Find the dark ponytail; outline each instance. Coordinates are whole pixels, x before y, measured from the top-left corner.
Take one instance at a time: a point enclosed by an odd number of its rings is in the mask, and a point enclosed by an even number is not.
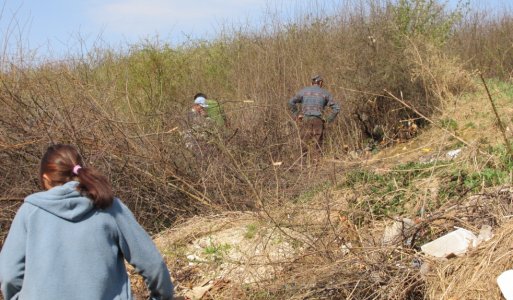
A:
[[[90,167],[85,167],[82,158],[75,147],[70,145],[56,144],[48,148],[41,161],[40,176],[43,187],[43,173],[48,178],[50,186],[54,186],[61,185],[70,181],[75,180],[79,182],[78,189],[81,193],[90,198],[94,206],[101,209],[109,207],[112,203],[114,197],[110,183],[106,177],[95,169]]]
[[[107,178],[96,170],[92,168],[87,167],[83,167],[78,170],[77,175],[79,183],[78,188],[81,192],[89,197],[93,203],[95,207],[102,209],[109,207],[113,201],[113,195],[112,188]]]

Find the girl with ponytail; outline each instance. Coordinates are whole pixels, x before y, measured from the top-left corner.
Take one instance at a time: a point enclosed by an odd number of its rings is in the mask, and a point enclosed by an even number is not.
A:
[[[82,194],[88,196],[95,207],[102,209],[109,207],[112,203],[114,198],[111,186],[106,177],[93,168],[85,167],[82,159],[78,152],[72,145],[67,145],[59,144],[49,147],[42,159],[40,170],[40,177],[44,188],[49,189],[54,186],[62,185],[70,181],[75,180],[79,183],[77,187]]]
[[[40,300],[69,299],[132,300],[129,280],[125,267],[125,260],[132,265],[143,276],[151,294],[150,299],[172,300],[173,296],[173,287],[167,267],[150,237],[138,223],[131,212],[119,199],[115,198],[110,184],[106,177],[95,169],[84,165],[82,158],[74,146],[60,144],[49,147],[41,160],[40,171],[40,180],[44,191],[32,194],[27,197],[15,216],[8,235],[0,252],[0,287],[5,300],[36,299]]]

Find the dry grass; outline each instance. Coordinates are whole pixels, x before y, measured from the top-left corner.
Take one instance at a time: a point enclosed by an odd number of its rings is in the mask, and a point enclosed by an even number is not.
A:
[[[433,267],[433,271],[427,278],[427,284],[429,287],[427,293],[430,299],[503,299],[496,281],[497,277],[503,272],[513,268],[511,257],[513,253],[512,247],[513,227],[509,220],[505,220],[505,224],[500,227],[495,234],[494,238],[488,242],[484,243],[464,257],[454,259],[448,262],[437,263]]]
[[[455,32],[455,36],[451,43],[450,51],[455,53],[465,61],[469,69],[475,70],[479,70],[491,77],[499,77],[505,79],[509,79],[512,75],[511,70],[512,57],[511,52],[513,48],[512,43],[513,21],[511,13],[511,7],[504,7],[499,11],[476,11],[469,14],[462,21]]]
[[[496,299],[486,297],[487,293],[496,293],[497,289],[486,289],[500,272],[511,266],[507,255],[511,252],[509,222],[504,218],[513,212],[511,188],[490,188],[476,195],[467,195],[447,203],[421,217],[417,218],[413,227],[403,233],[401,238],[385,246],[382,241],[385,227],[391,224],[393,218],[380,218],[376,215],[373,221],[357,226],[344,216],[353,197],[362,191],[355,187],[356,191],[342,190],[333,186],[320,189],[309,197],[298,197],[298,202],[285,205],[268,207],[271,215],[237,214],[192,219],[156,237],[156,242],[168,259],[168,263],[179,286],[179,294],[187,293],[202,284],[208,287],[202,299],[441,299],[440,295],[445,292],[444,300],[454,296],[459,299],[474,292],[483,299]],[[447,261],[437,261],[419,252],[419,247],[425,242],[440,236],[458,226],[477,232],[484,224],[492,225],[495,236],[491,241],[470,252],[468,256]],[[260,249],[258,254],[254,253],[245,258],[228,254],[220,257],[217,263],[201,258],[202,263],[189,265],[186,256],[193,253],[201,257],[208,245],[207,240],[214,241],[219,245],[229,245],[228,253],[246,247]],[[272,278],[263,278],[251,284],[244,282],[241,269],[255,276],[257,268],[272,268],[273,272],[266,272]],[[271,260],[278,248],[273,245],[294,245],[293,250],[287,250],[287,259]],[[467,287],[473,284],[460,278],[466,278],[466,273],[476,272],[475,265],[481,266],[473,278],[484,281],[470,291]],[[258,224],[255,235],[262,238],[241,238],[248,230],[248,224]],[[402,216],[413,216],[415,208]],[[491,251],[497,260],[491,263]],[[259,261],[259,257],[266,257],[266,262]],[[239,232],[235,239],[233,232]],[[238,274],[235,278],[229,275]]]
[[[404,96],[409,103],[423,112],[430,113],[441,100],[434,90],[452,91],[466,81],[461,70],[442,70],[431,63],[424,65],[418,60],[444,63],[448,58],[439,55],[433,47],[419,47],[423,43],[431,43],[430,37],[417,36],[406,44],[406,35],[393,26],[395,12],[386,6],[377,5],[373,11],[380,19],[366,14],[354,7],[339,16],[325,19],[312,14],[292,25],[273,20],[258,34],[240,31],[211,42],[193,41],[174,50],[159,42],[148,42],[133,46],[125,57],[110,50],[94,49],[82,59],[43,64],[32,68],[12,65],[3,69],[0,100],[5,109],[1,120],[0,157],[7,162],[0,167],[4,178],[0,184],[5,228],[23,197],[39,188],[35,175],[39,158],[48,144],[56,142],[72,143],[78,146],[88,162],[104,171],[112,181],[119,196],[126,201],[147,229],[156,232],[172,224],[177,216],[225,210],[252,209],[260,205],[257,200],[271,190],[294,190],[298,181],[293,172],[308,165],[300,156],[297,129],[285,109],[285,101],[306,83],[313,73],[323,73],[328,88],[342,103],[343,110],[338,119],[328,130],[326,146],[328,156],[343,157],[347,152],[365,148],[375,126],[382,128],[389,143],[394,142],[401,120],[412,118],[415,114],[386,96],[382,88]],[[209,137],[207,154],[184,148],[183,132],[189,128],[183,121],[193,96],[199,90],[223,102],[232,127],[224,134]],[[360,36],[368,30],[362,20],[368,20],[380,47],[377,52]],[[430,80],[420,80],[419,72],[437,69],[429,74]],[[269,165],[280,160],[286,168],[276,169]],[[355,114],[367,114],[366,122],[356,118]],[[409,54],[413,46],[417,56]]]
[[[145,228],[153,234],[177,224],[176,228],[163,231],[157,239],[179,283],[197,284],[202,275],[196,268],[186,269],[185,248],[199,239],[234,227],[257,223],[265,240],[275,238],[295,246],[294,259],[272,261],[275,277],[250,286],[221,281],[212,287],[212,299],[418,299],[438,295],[436,284],[422,276],[412,262],[427,259],[417,252],[421,242],[446,232],[456,225],[476,229],[483,224],[500,225],[508,209],[506,202],[488,201],[488,207],[471,201],[470,194],[490,194],[491,184],[512,184],[508,163],[498,146],[503,142],[496,129],[496,120],[474,71],[475,67],[504,79],[491,81],[492,94],[511,139],[511,78],[510,41],[500,35],[511,28],[509,15],[497,22],[465,23],[455,28],[456,38],[442,41],[445,15],[422,10],[410,15],[390,3],[374,2],[355,5],[330,18],[315,13],[298,16],[296,23],[285,23],[273,19],[258,32],[234,31],[214,41],[193,41],[175,49],[161,43],[146,42],[132,47],[123,57],[111,50],[94,49],[85,59],[28,67],[13,64],[2,68],[0,100],[3,110],[0,120],[0,220],[3,239],[12,217],[26,195],[38,190],[37,165],[47,145],[56,142],[77,144],[87,162],[108,174],[118,195],[129,205]],[[288,114],[285,103],[315,73],[323,73],[327,87],[342,104],[342,111],[335,123],[328,127],[324,160],[317,165],[300,156],[297,127]],[[203,91],[223,104],[231,125],[224,133],[210,136],[202,152],[185,147],[184,132],[189,128],[184,120],[195,92]],[[381,232],[397,217],[408,217],[417,220],[412,243],[382,247]],[[447,160],[447,150],[464,149],[456,160]],[[452,281],[448,273],[439,273],[440,285]],[[481,51],[497,44],[497,54]],[[353,175],[356,185],[345,185]],[[501,68],[493,69],[498,60]]]
[[[507,181],[504,187],[487,187],[484,181],[474,190],[457,185],[453,187],[453,196],[444,199],[444,188],[453,181],[451,172],[481,172],[488,167],[502,165],[500,154],[488,149],[501,141],[499,133],[486,129],[494,126],[488,100],[482,90],[472,96],[450,98],[442,115],[434,118],[431,129],[408,141],[369,155],[351,159],[336,160],[329,159],[298,174],[301,180],[310,181],[309,188],[292,193],[281,190],[277,195],[290,195],[277,202],[265,202],[257,219],[255,214],[249,220],[243,215],[208,219],[196,218],[158,237],[157,242],[164,237],[170,242],[161,245],[163,252],[174,258],[168,262],[179,282],[184,285],[179,291],[184,292],[208,281],[203,299],[439,299],[445,291],[445,299],[465,297],[463,293],[471,283],[459,279],[467,276],[451,270],[462,270],[461,264],[469,264],[465,272],[471,272],[475,263],[493,268],[487,251],[481,250],[491,243],[505,245],[508,237],[506,218],[512,211],[511,181]],[[293,258],[265,263],[260,267],[272,267],[276,274],[272,279],[264,279],[252,284],[245,284],[228,276],[216,277],[208,274],[225,274],[213,265],[191,267],[184,265],[186,249],[216,232],[245,231],[248,223],[258,223],[259,230],[272,229],[272,235],[283,243],[296,245]],[[466,228],[477,233],[482,225],[492,225],[495,238],[462,258],[439,262],[419,252],[420,245],[451,231],[456,226]],[[357,203],[372,202],[374,195],[369,190],[376,187],[372,181],[345,186],[347,172],[362,170],[382,175],[394,174],[397,181],[402,180],[401,173],[416,172],[422,176],[409,179],[410,187],[397,187],[381,197],[383,207],[397,193],[406,188],[404,196],[409,199],[402,212],[389,211],[387,215],[377,214]],[[416,224],[393,244],[383,245],[383,232],[396,218],[412,218]],[[483,274],[489,271],[484,269],[474,278],[485,281],[482,288],[471,289],[476,293],[475,298],[497,297],[494,280],[499,271],[490,272],[490,277]],[[503,116],[507,115],[509,99],[501,87],[493,85],[494,95]],[[449,160],[445,153],[461,146],[463,150],[456,159]],[[233,264],[252,270],[243,260],[230,260]],[[505,246],[498,256],[506,264],[508,251]],[[479,139],[483,130],[490,132],[486,142]],[[398,165],[406,165],[413,162],[414,169],[397,169]],[[245,240],[257,248],[261,240]],[[473,126],[459,126],[468,120],[472,120]],[[230,238],[217,243],[231,243]],[[462,144],[456,137],[463,139],[468,145]],[[420,213],[423,205],[430,208]],[[452,119],[456,126],[446,119]],[[493,284],[495,288],[485,289]]]

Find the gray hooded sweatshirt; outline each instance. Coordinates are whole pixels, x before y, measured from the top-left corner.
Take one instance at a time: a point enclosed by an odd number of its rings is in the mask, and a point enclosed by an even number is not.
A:
[[[95,209],[89,199],[83,196],[76,190],[77,182],[69,182],[61,186],[56,186],[49,190],[33,194],[27,197],[15,216],[8,235],[0,252],[0,278],[1,292],[6,300],[122,300],[133,299],[124,260],[128,261],[144,278],[154,300],[171,300],[173,296],[173,287],[168,270],[160,254],[149,236],[137,222],[131,212],[119,199],[115,199],[111,207],[103,210]]]

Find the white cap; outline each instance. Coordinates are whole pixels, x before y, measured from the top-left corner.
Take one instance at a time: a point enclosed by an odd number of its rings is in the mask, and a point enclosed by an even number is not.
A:
[[[201,97],[197,97],[194,101],[195,104],[198,104],[203,107],[208,107],[207,102],[206,104],[206,100],[205,98],[200,96]]]

